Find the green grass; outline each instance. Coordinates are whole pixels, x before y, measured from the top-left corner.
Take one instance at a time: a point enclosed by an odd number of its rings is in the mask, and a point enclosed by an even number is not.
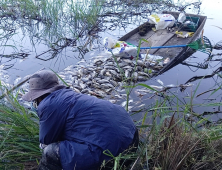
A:
[[[39,131],[38,116],[33,112],[25,108],[21,105],[19,103],[16,96],[10,94],[6,97],[8,102],[4,102],[1,99],[0,108],[0,151],[1,149],[0,158],[0,169],[14,169],[23,168],[25,163],[30,162],[34,162],[34,165],[37,165],[36,161],[41,157],[41,152],[38,146],[39,144]]]

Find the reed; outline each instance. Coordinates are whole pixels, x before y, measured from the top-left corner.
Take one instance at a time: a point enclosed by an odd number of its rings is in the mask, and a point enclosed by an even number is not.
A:
[[[117,157],[113,157],[114,161],[113,165],[113,169],[169,169],[221,169],[221,147],[222,135],[221,124],[205,124],[208,120],[203,117],[196,117],[197,122],[189,120],[186,115],[194,112],[189,108],[195,106],[191,103],[183,104],[182,105],[178,102],[173,106],[169,104],[169,98],[165,97],[159,100],[143,109],[144,117],[136,122],[135,123],[139,129],[140,135],[140,144],[136,154],[121,154]],[[0,168],[5,169],[27,169],[31,167],[36,167],[41,156],[41,151],[38,146],[39,145],[38,136],[39,131],[38,116],[33,112],[21,105],[18,100],[19,93],[8,93],[5,100],[1,100],[0,109],[0,146],[1,150],[0,159]],[[122,162],[127,160],[131,160],[132,164],[128,167],[123,167]],[[221,105],[221,103],[211,103],[200,106],[216,106]],[[145,84],[138,84],[149,89],[152,88]],[[1,84],[1,88],[4,92],[5,87]],[[177,99],[174,95],[170,100]],[[199,125],[203,125],[200,129]]]
[[[215,106],[221,106],[221,103],[194,104],[193,101],[200,84],[202,80],[200,80],[195,89],[191,93],[190,101],[186,103],[180,100],[178,96],[168,90],[164,92],[156,90],[144,83],[134,84],[133,79],[127,79],[119,66],[115,56],[113,55],[120,72],[122,74],[124,86],[127,96],[126,100],[128,101],[130,94],[135,87],[141,86],[154,91],[156,95],[156,99],[154,103],[135,113],[144,113],[143,119],[137,121],[136,124],[140,133],[140,144],[137,153],[133,155],[125,155],[121,154],[117,157],[109,156],[113,158],[113,170],[122,169],[120,170],[129,169],[145,169],[166,170],[171,169],[175,170],[196,169],[222,169],[221,159],[222,155],[220,154],[222,147],[221,123],[213,124],[209,118],[194,112],[194,107],[201,106],[204,111],[204,107]],[[129,160],[133,161],[130,167],[125,167],[120,163]],[[210,96],[218,91],[219,87],[210,94]],[[125,108],[128,112],[128,103]],[[140,49],[140,44],[144,40],[140,40],[139,47]],[[138,55],[135,62],[137,64]],[[105,162],[102,166],[106,166]]]
[[[17,95],[13,96],[10,92],[6,97],[7,99],[5,103],[4,100],[1,100],[0,107],[0,147],[1,152],[0,155],[0,169],[19,169],[17,168],[23,169],[27,163],[33,164],[33,166],[36,166],[39,159],[41,155],[41,152],[38,146],[39,144],[38,139],[39,129],[38,120],[38,116],[33,112],[27,109],[19,103],[18,98],[17,100]],[[1,89],[6,88],[1,86]]]

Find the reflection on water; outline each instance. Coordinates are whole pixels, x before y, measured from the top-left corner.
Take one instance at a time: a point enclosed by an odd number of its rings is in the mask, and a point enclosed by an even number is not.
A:
[[[64,1],[60,4],[49,2],[51,1],[35,1],[34,4],[21,4],[23,2],[11,4],[12,2],[5,5],[1,10],[4,15],[0,16],[1,24],[1,45],[2,51],[1,57],[2,59],[1,64],[5,65],[4,70],[15,66],[9,71],[13,80],[15,77],[15,69],[16,71],[16,76],[24,76],[28,73],[32,73],[44,66],[52,68],[56,71],[62,70],[68,65],[75,63],[85,55],[89,50],[99,50],[101,47],[101,42],[105,36],[110,36],[113,38],[117,38],[122,35],[144,22],[153,11],[164,10],[174,10],[180,9],[181,6],[168,3],[160,5],[155,2],[137,1],[133,3],[130,1],[80,1]],[[200,3],[194,3],[193,5],[189,5],[186,3],[183,8],[190,6],[194,9],[198,9]],[[27,8],[22,8],[22,5],[27,5]],[[43,61],[36,60],[36,58],[41,60]],[[24,74],[24,70],[27,72]]]
[[[205,25],[204,34],[207,37],[215,44],[221,40],[220,36],[222,32],[219,28],[211,26],[214,25],[221,27],[218,15],[221,9],[221,2],[217,0],[210,1],[204,0],[201,7],[199,2],[191,4],[187,1],[182,4],[176,4],[164,3],[160,5],[155,3],[148,4],[140,3],[131,3],[134,1],[107,1],[102,4],[97,3],[103,1],[90,1],[89,8],[83,8],[86,2],[73,1],[68,4],[65,0],[61,5],[65,11],[56,11],[60,9],[55,6],[51,9],[44,8],[38,11],[26,11],[31,14],[24,13],[22,16],[22,11],[17,11],[16,16],[12,13],[8,13],[9,8],[0,8],[4,15],[0,15],[0,37],[1,43],[0,47],[1,51],[0,58],[0,72],[1,80],[13,84],[17,84],[25,76],[43,68],[51,68],[58,72],[70,65],[74,65],[80,60],[84,58],[87,60],[93,56],[103,51],[102,40],[108,36],[112,38],[117,39],[147,20],[147,16],[155,11],[170,10],[180,10],[185,9],[186,12],[207,15],[208,19]],[[173,85],[177,86],[186,82],[192,77],[197,76],[203,76],[211,74],[221,66],[220,56],[216,55],[210,60],[202,53],[196,52],[184,62],[156,78],[152,79],[145,83],[160,86],[156,80],[160,79],[164,85]],[[199,106],[194,107],[194,112],[202,114],[204,109],[205,112],[220,112],[220,107],[210,106],[206,104],[221,101],[220,91],[221,83],[221,74],[218,73],[208,79],[202,79],[193,81],[192,86],[181,92],[179,87],[170,89],[171,94],[179,94],[181,104],[188,103],[193,94],[192,90],[196,90],[193,100],[194,103],[203,103],[207,107]],[[139,92],[135,90],[130,97],[130,100],[137,101],[137,108],[132,106],[131,110],[143,107],[147,102],[151,103],[157,99],[163,99],[163,96],[152,96],[155,94],[144,94],[144,92]],[[123,96],[119,103],[120,105],[125,99]],[[214,50],[214,55],[222,52]],[[17,6],[13,6],[13,10],[18,10]],[[37,9],[42,6],[47,7],[42,4],[35,4],[40,5]],[[175,103],[176,98],[170,102]],[[218,114],[220,120],[222,116]],[[80,2],[75,4],[73,2]]]

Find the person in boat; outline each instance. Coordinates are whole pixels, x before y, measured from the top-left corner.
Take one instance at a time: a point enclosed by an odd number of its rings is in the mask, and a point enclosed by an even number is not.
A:
[[[117,156],[121,153],[129,149],[131,153],[136,151],[139,140],[138,131],[128,113],[121,106],[113,104],[111,102],[87,95],[78,93],[63,85],[60,85],[57,77],[55,73],[49,70],[42,70],[31,76],[29,80],[29,92],[23,96],[23,100],[31,102],[34,102],[39,119],[39,136],[40,146],[43,151],[41,160],[39,164],[39,170],[90,170],[98,170],[104,160],[109,161],[111,158],[110,154]]]

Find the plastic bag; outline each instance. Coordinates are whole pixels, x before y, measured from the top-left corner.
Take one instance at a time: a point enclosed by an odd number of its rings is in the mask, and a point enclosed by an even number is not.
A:
[[[174,25],[175,21],[174,15],[173,17],[171,14],[153,14],[149,16],[148,17],[148,22],[152,24],[155,24],[156,28],[156,30],[159,30],[164,29],[168,27],[172,27]]]
[[[118,57],[130,59],[133,59],[137,57],[137,47],[131,44],[124,41],[118,41],[113,39],[109,37],[105,37],[107,38],[104,38],[104,46],[106,50],[115,56]]]
[[[177,21],[181,23],[184,23],[185,19],[186,21],[186,17],[185,12],[184,14],[183,12],[179,14]]]

